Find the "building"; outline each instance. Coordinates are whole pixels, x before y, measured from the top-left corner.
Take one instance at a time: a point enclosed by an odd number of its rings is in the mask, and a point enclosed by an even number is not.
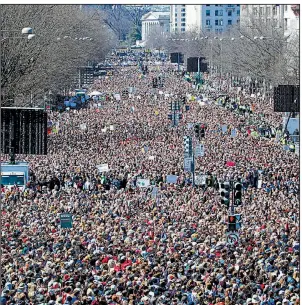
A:
[[[240,5],[236,5],[232,4],[233,5],[171,5],[170,10],[170,21],[171,19],[170,28],[171,32],[175,33],[179,33],[188,31],[193,30],[201,31],[205,32],[220,33],[227,31],[231,26],[235,25],[239,22],[240,18]]]
[[[170,12],[150,12],[144,15],[143,15],[141,19],[142,23],[142,41],[146,41],[148,37],[151,33],[155,31],[159,32],[163,34],[169,32],[170,30]]]
[[[299,21],[300,5],[269,5],[241,5],[241,13],[240,11],[241,19],[241,24],[248,26],[252,19],[259,19],[265,22],[270,22],[279,28],[284,28],[284,35],[288,36],[294,33],[299,33]]]

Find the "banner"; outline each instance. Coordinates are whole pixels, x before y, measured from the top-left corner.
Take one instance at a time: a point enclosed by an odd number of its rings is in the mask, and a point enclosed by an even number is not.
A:
[[[137,186],[140,187],[146,187],[150,186],[150,180],[148,179],[137,179]]]
[[[231,132],[231,137],[236,137],[236,129],[232,129]]]

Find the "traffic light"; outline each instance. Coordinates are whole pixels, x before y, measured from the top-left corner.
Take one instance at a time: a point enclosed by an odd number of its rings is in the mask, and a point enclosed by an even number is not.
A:
[[[240,182],[236,182],[234,185],[234,206],[240,206],[242,202],[242,184]]]
[[[236,219],[235,215],[228,215],[228,231],[236,231]]]
[[[193,153],[192,138],[188,136],[185,136],[184,139],[184,151],[185,157],[190,157],[194,154]]]
[[[220,191],[221,199],[221,204],[223,204],[227,206],[227,208],[229,208],[230,200],[230,186],[229,182],[224,182],[222,183],[221,184],[221,193]]]
[[[157,78],[153,78],[152,80],[153,84],[153,88],[157,88],[158,86],[158,82]]]
[[[195,124],[194,129],[195,134],[197,138],[199,138],[200,132],[200,124]]]
[[[203,126],[200,131],[200,136],[201,138],[205,138],[205,129]]]

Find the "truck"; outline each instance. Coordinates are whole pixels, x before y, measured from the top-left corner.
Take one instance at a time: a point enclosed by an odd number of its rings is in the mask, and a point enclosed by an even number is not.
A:
[[[25,190],[24,189],[26,185],[29,180],[29,166],[28,162],[20,162],[16,161],[14,165],[8,162],[1,162],[1,184],[5,187],[11,188],[16,185],[19,189]]]

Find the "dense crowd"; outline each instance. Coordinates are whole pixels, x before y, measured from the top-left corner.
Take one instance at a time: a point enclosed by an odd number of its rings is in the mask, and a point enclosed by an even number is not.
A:
[[[197,91],[167,62],[154,66],[148,62],[148,73],[142,73],[138,66],[118,67],[112,76],[104,77],[96,82],[91,90],[97,90],[107,95],[98,105],[94,100],[84,109],[49,113],[48,118],[58,129],[48,136],[48,156],[16,156],[30,162],[31,179],[24,191],[3,189],[2,234],[2,287],[1,304],[135,304],[166,304],[185,305],[202,304],[231,305],[235,304],[288,305],[299,304],[299,161],[296,155],[283,149],[273,135],[266,137],[254,137],[249,119],[256,114],[264,114],[266,125],[277,129],[282,122],[282,116],[272,113],[272,105],[263,99],[251,97],[236,88],[228,88],[229,98],[236,101],[238,107],[254,105],[250,111],[236,111],[222,105],[220,93],[217,89],[217,78]],[[196,173],[210,174],[221,181],[240,178],[244,187],[243,204],[235,210],[242,215],[242,227],[239,232],[239,242],[234,245],[226,244],[227,208],[220,203],[220,195],[216,188],[203,186],[192,187],[192,175],[184,171],[183,137],[194,133],[189,123],[204,123],[207,127],[204,142],[205,156],[196,158]],[[183,116],[177,127],[171,127],[169,102],[177,100],[186,101],[181,108]],[[73,214],[73,229],[60,229],[60,215],[63,211]],[[163,88],[152,88],[152,78],[160,75],[163,79]],[[150,179],[150,187],[140,187],[137,183],[138,179]],[[178,175],[177,184],[166,183],[167,175]],[[101,164],[108,164],[109,171],[101,172],[96,167]],[[132,92],[125,97],[120,96],[125,88]],[[159,188],[156,197],[152,193],[153,187]],[[236,129],[236,137],[231,136],[231,129]],[[227,132],[220,130],[223,125],[227,126]],[[226,166],[230,160],[236,166]]]

